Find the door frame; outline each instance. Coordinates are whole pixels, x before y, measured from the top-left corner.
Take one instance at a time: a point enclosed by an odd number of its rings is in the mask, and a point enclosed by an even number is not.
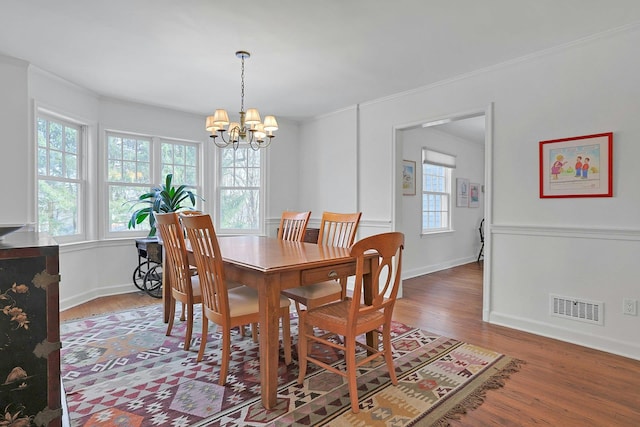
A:
[[[392,199],[392,230],[398,230],[398,220],[402,213],[402,185],[401,181],[402,161],[402,142],[401,133],[406,130],[422,126],[422,124],[427,123],[455,121],[484,115],[485,119],[484,179],[484,250],[483,273],[483,306],[482,317],[483,321],[489,321],[491,294],[491,268],[492,258],[491,245],[492,235],[491,231],[492,219],[492,204],[493,148],[492,144],[493,138],[493,102],[484,107],[443,116],[433,117],[414,122],[396,125],[393,126],[392,139],[392,168],[393,174]]]

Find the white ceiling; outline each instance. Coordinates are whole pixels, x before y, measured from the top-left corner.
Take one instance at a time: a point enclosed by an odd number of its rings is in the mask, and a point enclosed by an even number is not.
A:
[[[0,0],[0,53],[26,60],[38,67],[103,95],[208,115],[218,107],[238,112],[240,105],[240,60],[233,54],[238,50],[249,50],[253,55],[246,63],[246,84],[245,107],[258,107],[263,115],[271,114],[292,119],[314,116],[429,84],[640,21],[640,1],[636,0],[335,0],[119,0],[97,1],[67,0]]]

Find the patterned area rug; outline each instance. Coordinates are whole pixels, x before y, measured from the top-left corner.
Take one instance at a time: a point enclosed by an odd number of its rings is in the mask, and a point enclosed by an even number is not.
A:
[[[166,325],[162,321],[162,306],[157,305],[67,322],[61,325],[62,347],[62,375],[71,426],[173,426],[288,426],[293,425],[368,426],[447,425],[449,420],[483,403],[486,390],[502,386],[504,381],[522,362],[492,351],[396,323],[393,328],[393,353],[399,384],[392,386],[385,364],[380,357],[359,370],[358,381],[360,414],[351,413],[346,379],[310,364],[303,386],[297,384],[298,365],[296,355],[290,366],[285,366],[282,349],[277,408],[267,412],[260,403],[258,347],[249,336],[243,338],[238,331],[232,337],[232,356],[227,386],[218,386],[219,336],[214,332],[208,341],[204,361],[196,364],[201,316],[197,311],[191,350],[183,351],[184,323],[177,320],[171,337],[165,336]],[[340,354],[331,349],[313,348],[314,353],[337,365],[341,365]],[[297,334],[297,319],[292,317],[292,337],[295,347]]]

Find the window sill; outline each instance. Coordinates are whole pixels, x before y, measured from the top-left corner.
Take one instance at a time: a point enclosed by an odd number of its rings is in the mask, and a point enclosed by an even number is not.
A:
[[[436,236],[442,236],[450,234],[455,232],[455,230],[451,229],[447,230],[441,230],[430,232],[422,233],[420,234],[420,238],[424,238]]]

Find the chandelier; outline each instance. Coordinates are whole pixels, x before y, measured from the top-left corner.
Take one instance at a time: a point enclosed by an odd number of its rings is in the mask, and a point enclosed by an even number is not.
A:
[[[240,117],[239,122],[230,122],[226,109],[217,109],[213,116],[208,116],[206,120],[206,130],[211,133],[210,137],[213,138],[213,142],[220,148],[224,148],[230,145],[236,150],[240,143],[248,143],[254,151],[269,146],[274,137],[273,132],[279,128],[275,116],[265,116],[264,124],[261,120],[258,110],[253,107],[244,112],[244,81],[245,59],[250,58],[250,53],[245,51],[236,51],[236,57],[240,58],[242,62],[241,75],[241,105],[239,115]],[[227,135],[225,139],[225,127]]]

